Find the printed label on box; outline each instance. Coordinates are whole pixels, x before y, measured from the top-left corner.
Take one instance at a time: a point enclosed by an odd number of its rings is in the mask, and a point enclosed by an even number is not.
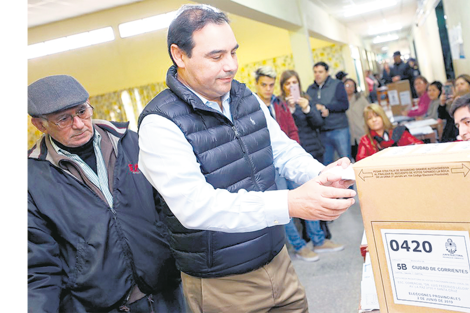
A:
[[[400,304],[450,310],[461,312],[470,312],[470,246],[469,233],[465,231],[415,230],[395,229],[381,229],[391,286],[395,303]]]

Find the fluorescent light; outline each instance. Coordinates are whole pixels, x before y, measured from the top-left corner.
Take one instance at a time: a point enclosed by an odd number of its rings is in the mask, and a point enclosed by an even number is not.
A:
[[[383,51],[387,51],[389,48],[386,46],[385,46],[380,49]]]
[[[121,38],[124,38],[141,34],[161,29],[167,28],[171,22],[174,18],[177,11],[173,11],[168,13],[158,15],[143,19],[133,21],[129,22],[123,23],[118,26]]]
[[[397,0],[390,0],[386,1],[382,0],[380,1],[370,2],[365,4],[349,6],[345,7],[346,14],[345,12],[344,17],[349,17],[378,10],[386,8],[393,6],[397,4]]]
[[[389,41],[397,40],[399,38],[398,35],[389,35],[385,36],[378,36],[374,38],[372,42],[375,44],[381,43]]]
[[[55,39],[31,45],[29,45],[27,49],[28,59],[30,59],[66,51],[110,41],[114,40],[114,33],[112,27],[104,28],[69,36]]]
[[[400,24],[391,24],[393,25],[388,25],[384,27],[380,27],[370,28],[369,31],[369,35],[376,35],[390,32],[397,31],[402,29],[402,25]]]

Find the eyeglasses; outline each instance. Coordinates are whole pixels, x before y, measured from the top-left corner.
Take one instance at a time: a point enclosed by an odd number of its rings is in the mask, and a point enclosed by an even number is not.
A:
[[[53,123],[54,124],[60,129],[64,129],[70,127],[73,123],[75,116],[77,116],[82,120],[88,119],[92,116],[94,108],[90,105],[89,106],[88,102],[84,105],[83,105],[79,108],[78,109],[75,114],[65,114],[59,117],[59,119],[55,121],[52,121],[46,118],[45,119],[49,122]]]

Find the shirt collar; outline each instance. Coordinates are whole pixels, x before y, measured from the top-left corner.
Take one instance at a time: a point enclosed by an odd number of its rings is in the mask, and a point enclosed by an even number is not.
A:
[[[49,140],[52,145],[52,146],[57,153],[66,156],[73,155],[66,150],[65,150],[57,146],[54,141],[49,138]],[[93,142],[94,147],[98,146],[99,148],[100,146],[101,140],[101,136],[98,131],[94,131]]]

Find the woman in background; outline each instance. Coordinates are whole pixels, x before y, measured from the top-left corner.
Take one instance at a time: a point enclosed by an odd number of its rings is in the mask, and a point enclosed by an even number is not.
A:
[[[324,148],[320,139],[320,128],[323,124],[323,119],[321,114],[311,102],[309,96],[302,91],[301,83],[297,72],[290,70],[286,70],[281,74],[280,79],[281,94],[279,97],[281,105],[283,102],[289,109],[294,119],[294,121],[297,127],[301,146],[317,160],[321,163],[323,160]],[[297,84],[300,91],[300,98],[296,101],[291,93],[291,86]]]
[[[362,94],[358,92],[356,83],[353,79],[347,78],[344,83],[349,102],[349,109],[345,112],[348,118],[350,130],[351,138],[351,156],[356,159],[357,152],[360,140],[365,134],[363,115],[364,109],[370,104],[367,100]]]
[[[431,101],[427,93],[428,82],[426,78],[422,76],[415,77],[414,87],[419,98],[418,103],[418,108],[414,110],[407,110],[403,111],[403,115],[407,116],[412,117],[424,116],[427,112]]]
[[[358,161],[366,157],[370,156],[383,149],[393,146],[403,146],[415,144],[423,144],[423,142],[410,134],[404,126],[393,127],[385,112],[380,105],[372,104],[365,108],[363,113],[366,130],[366,134],[361,138],[358,149],[357,160]]]
[[[427,92],[429,97],[431,101],[427,112],[424,116],[426,118],[438,119],[438,108],[440,104],[440,97],[442,93],[442,83],[438,81],[433,81],[429,86]]]
[[[281,104],[286,104],[292,114],[295,123],[297,127],[301,146],[317,160],[322,163],[324,148],[320,140],[320,128],[323,123],[322,114],[310,100],[309,96],[302,91],[300,79],[296,71],[290,70],[286,70],[281,74],[280,79],[281,95],[278,97]],[[311,257],[307,247],[305,245],[307,239],[311,239],[313,244],[315,253],[329,252],[338,251],[344,249],[344,245],[337,244],[330,240],[331,235],[326,224],[320,225],[320,221],[307,221],[301,220],[303,227],[307,234],[303,234],[303,239],[299,238],[296,227],[292,219],[291,222],[285,225],[286,233],[288,240],[293,246],[296,251],[297,257],[307,261],[314,261],[318,260],[318,256]],[[292,85],[297,85],[300,95],[298,99],[291,92]],[[298,187],[291,182],[287,182],[291,189]],[[309,257],[306,256],[308,252]]]

